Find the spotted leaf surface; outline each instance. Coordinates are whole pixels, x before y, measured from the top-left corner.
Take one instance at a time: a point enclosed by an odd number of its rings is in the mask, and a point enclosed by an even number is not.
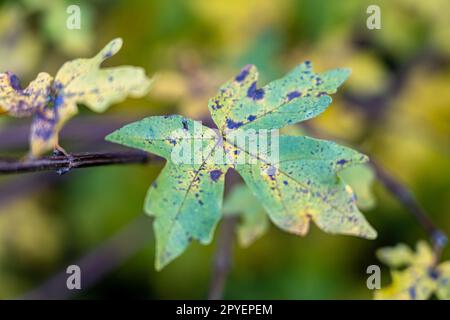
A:
[[[443,262],[437,265],[435,263],[436,258],[433,252],[429,246],[425,241],[419,241],[416,247],[416,253],[406,245],[400,244],[394,247],[383,248],[377,251],[377,255],[380,260],[393,269],[391,272],[392,284],[375,292],[375,299],[406,300],[425,300],[430,298],[434,295],[439,299],[446,300],[450,300],[450,261]]]
[[[150,81],[146,76],[143,69],[129,66],[100,69],[101,63],[118,52],[122,45],[122,40],[118,38],[113,40],[92,59],[78,59],[65,63],[56,74],[55,79],[45,73],[41,73],[26,89],[21,89],[17,76],[7,72],[0,74],[0,106],[11,115],[16,117],[27,116],[33,116],[30,138],[31,152],[32,156],[38,156],[55,147],[58,143],[58,134],[65,122],[77,113],[77,104],[83,104],[96,112],[104,112],[111,104],[120,102],[127,97],[140,97],[145,95],[150,87]]]
[[[332,101],[329,94],[335,93],[337,89],[346,79],[350,73],[348,69],[337,69],[319,74],[313,72],[311,63],[307,61],[297,67],[287,75],[260,88],[257,83],[258,73],[255,66],[249,65],[242,69],[240,73],[220,88],[218,95],[212,98],[209,103],[209,107],[212,117],[224,135],[232,131],[247,129],[271,129],[278,128],[312,118],[324,111]]]
[[[0,110],[6,111],[6,112],[15,117],[22,117],[31,116],[35,111],[35,110],[43,107],[47,104],[53,78],[46,73],[40,73],[36,79],[30,83],[26,89],[22,89],[18,77],[14,74],[10,72],[0,73]]]
[[[159,176],[149,189],[145,204],[145,211],[150,215],[155,217],[154,228],[157,241],[156,254],[156,268],[160,269],[183,252],[190,242],[195,239],[204,244],[210,243],[215,226],[220,219],[224,186],[224,177],[228,166],[215,163],[216,153],[222,148],[218,147],[219,139],[214,131],[201,125],[201,123],[179,116],[167,116],[163,117],[151,117],[124,127],[108,136],[107,140],[154,153],[167,159],[168,162]],[[187,155],[179,155],[177,151],[178,146],[182,150],[190,149],[191,153]],[[188,156],[181,162],[176,161],[178,156]],[[200,157],[193,159],[201,153]]]
[[[154,153],[168,159],[167,164],[147,194],[145,209],[149,214],[156,217],[154,225],[157,242],[156,265],[159,269],[182,253],[193,238],[203,243],[209,243],[216,224],[220,217],[224,177],[228,169],[233,168],[242,176],[248,187],[247,192],[257,199],[251,202],[261,204],[274,224],[286,231],[301,235],[307,234],[311,220],[325,232],[354,235],[371,239],[377,235],[356,206],[356,199],[352,188],[341,180],[337,174],[342,169],[366,162],[367,157],[355,151],[331,142],[299,136],[279,136],[274,129],[314,117],[324,110],[332,100],[329,96],[345,80],[349,73],[347,69],[338,69],[319,74],[312,73],[311,63],[305,62],[286,76],[261,88],[256,83],[258,75],[255,66],[247,66],[235,77],[220,89],[218,95],[210,100],[209,107],[218,131],[203,127],[200,123],[179,116],[151,117],[126,126],[108,136],[107,140]],[[242,202],[243,222],[240,228],[240,239],[245,244],[249,244],[264,232],[268,221],[266,217],[249,209]],[[225,208],[228,213],[233,210],[233,202]]]
[[[310,221],[314,221],[318,227],[327,232],[354,235],[372,239],[376,237],[376,232],[367,222],[356,206],[356,201],[352,188],[340,180],[336,174],[341,169],[367,161],[366,157],[353,150],[338,145],[332,142],[297,136],[279,136],[279,161],[275,162],[261,157],[255,158],[256,165],[239,165],[235,168],[241,175],[246,183],[266,209],[271,219],[276,225],[285,230],[300,235],[304,235],[308,232]]]

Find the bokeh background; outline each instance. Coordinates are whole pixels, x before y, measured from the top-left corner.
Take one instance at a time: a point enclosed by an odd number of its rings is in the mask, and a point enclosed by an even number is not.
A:
[[[63,129],[61,143],[69,151],[107,151],[117,147],[102,141],[104,135],[124,124],[145,116],[178,113],[198,119],[207,116],[207,102],[220,85],[247,63],[257,64],[263,83],[279,77],[304,60],[310,59],[318,71],[339,67],[350,67],[353,73],[325,113],[309,123],[348,145],[367,151],[390,173],[409,188],[439,227],[450,234],[450,63],[450,2],[446,0],[415,1],[251,0],[147,0],[107,1],[22,0],[0,2],[0,70],[17,73],[24,86],[42,70],[54,75],[64,60],[93,55],[113,37],[123,37],[123,50],[106,64],[111,65],[131,64],[144,67],[149,75],[155,75],[155,83],[148,96],[142,99],[128,99],[98,116],[85,108]],[[208,289],[215,245],[203,246],[195,243],[180,257],[160,272],[153,270],[154,240],[149,219],[143,218],[142,205],[146,190],[162,168],[162,164],[101,167],[77,170],[60,177],[51,172],[0,177],[0,298],[20,298],[34,293],[55,295],[62,298],[206,298]],[[371,299],[373,293],[366,288],[366,266],[380,263],[374,255],[377,248],[402,242],[412,244],[427,237],[415,220],[376,180],[372,186],[377,205],[363,212],[380,236],[374,241],[326,234],[315,227],[303,238],[285,233],[271,225],[267,234],[246,249],[234,245],[232,270],[226,285],[225,298],[284,299]],[[29,121],[0,116],[0,155],[25,155]],[[91,267],[82,273],[84,289],[77,292],[41,285],[59,273],[65,279],[64,268],[80,259]],[[82,29],[73,31],[66,28],[66,8],[73,3],[82,9]],[[366,9],[372,3],[381,7],[381,30],[368,30]],[[382,266],[383,284],[390,281],[388,269]],[[443,258],[450,257],[447,249]]]

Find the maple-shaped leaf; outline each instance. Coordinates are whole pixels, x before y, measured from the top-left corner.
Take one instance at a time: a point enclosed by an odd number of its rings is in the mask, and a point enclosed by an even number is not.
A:
[[[0,74],[0,109],[4,109],[9,115],[16,117],[33,116],[30,137],[31,156],[38,156],[58,146],[58,134],[65,122],[78,112],[77,104],[83,104],[96,112],[104,112],[111,104],[123,101],[127,96],[136,97],[142,97],[147,93],[150,86],[150,81],[142,68],[125,66],[100,69],[101,63],[118,52],[122,45],[122,40],[118,38],[113,40],[108,44],[94,57],[90,59],[78,59],[65,63],[59,70],[54,79],[48,73],[40,73],[37,78],[26,88],[22,90],[17,76],[9,72]]]
[[[390,247],[379,249],[377,253],[378,258],[384,263],[393,269],[391,272],[392,281],[391,286],[375,291],[375,299],[406,300],[424,300],[429,299],[434,293],[438,299],[446,300],[450,300],[450,260],[436,265],[436,256],[425,241],[418,241],[415,253],[406,244],[399,244],[394,247]]]
[[[337,175],[338,170],[367,161],[367,157],[355,151],[332,142],[305,137],[277,135],[272,129],[311,118],[324,110],[332,102],[329,93],[333,93],[349,74],[348,69],[338,69],[319,74],[312,73],[311,62],[305,62],[284,77],[261,88],[256,83],[258,76],[255,66],[247,66],[235,77],[220,88],[218,95],[210,100],[209,107],[218,132],[192,120],[179,116],[162,116],[150,117],[128,125],[107,136],[107,140],[154,153],[166,158],[168,162],[160,175],[149,190],[144,210],[155,218],[154,227],[157,241],[156,268],[160,269],[183,252],[194,238],[204,244],[211,242],[214,229],[221,215],[225,173],[232,167],[241,175],[249,188],[268,213],[271,220],[279,227],[287,231],[302,235],[306,234],[311,220],[327,232],[354,235],[373,239],[377,234],[356,207],[354,193]]]

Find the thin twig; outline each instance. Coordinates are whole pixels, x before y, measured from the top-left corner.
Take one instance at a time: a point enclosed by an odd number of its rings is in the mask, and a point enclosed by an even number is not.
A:
[[[208,300],[218,300],[223,298],[223,294],[228,274],[230,272],[232,261],[231,261],[233,245],[235,236],[235,230],[237,222],[237,217],[231,216],[223,219],[220,227],[214,259],[213,265],[213,269],[208,296]]]
[[[65,155],[57,155],[36,159],[24,160],[8,158],[0,158],[0,174],[12,174],[43,171],[55,171],[59,174],[64,174],[75,168],[81,168],[106,165],[119,164],[144,163],[160,159],[159,157],[153,156],[143,152],[120,152],[98,153],[81,153]]]
[[[146,245],[150,239],[152,234],[151,221],[149,217],[141,215],[135,219],[99,246],[95,248],[86,255],[75,261],[70,265],[76,265],[81,269],[81,291],[85,291],[90,288],[108,274],[122,264]],[[47,280],[43,284],[22,296],[21,299],[67,299],[79,293],[80,290],[68,290],[66,283],[69,276],[64,269],[58,273]]]
[[[378,179],[388,191],[397,198],[398,201],[410,212],[423,228],[427,234],[433,246],[436,258],[436,262],[438,262],[443,249],[446,246],[448,239],[446,235],[443,231],[436,227],[426,212],[416,200],[413,195],[408,189],[407,187],[398,181],[376,162],[372,159],[370,163],[375,172]]]

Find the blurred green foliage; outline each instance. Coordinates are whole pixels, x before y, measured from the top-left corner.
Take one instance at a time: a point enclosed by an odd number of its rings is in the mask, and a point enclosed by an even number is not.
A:
[[[353,74],[325,113],[311,121],[312,125],[372,155],[391,173],[410,188],[437,225],[449,235],[450,231],[450,143],[450,51],[449,2],[445,0],[420,1],[406,0],[385,1],[275,0],[202,0],[182,1],[114,0],[78,1],[82,8],[82,29],[76,35],[62,25],[66,1],[0,1],[0,71],[11,71],[19,75],[24,86],[41,70],[54,74],[63,61],[84,55],[91,56],[110,39],[121,36],[125,44],[120,56],[114,57],[112,65],[128,64],[144,67],[148,74],[157,74],[153,88],[148,97],[128,100],[112,108],[104,115],[95,115],[86,109],[79,116],[101,120],[109,115],[137,119],[145,115],[180,113],[199,119],[207,113],[207,100],[214,95],[219,85],[235,74],[243,64],[255,63],[261,71],[262,82],[280,76],[303,60],[312,60],[318,71],[339,67],[350,67]],[[141,205],[148,185],[162,169],[161,165],[143,166],[132,165],[78,170],[56,179],[53,174],[29,174],[21,187],[15,187],[19,176],[0,177],[0,298],[19,297],[94,248],[142,213]],[[375,256],[376,249],[402,242],[412,245],[425,236],[419,225],[394,198],[375,181],[376,206],[363,212],[380,236],[374,241],[326,234],[313,227],[309,235],[303,238],[284,233],[271,226],[267,234],[247,248],[235,247],[233,267],[224,298],[326,298],[371,298],[374,293],[366,288],[367,265],[379,264]],[[208,288],[214,245],[205,247],[195,244],[181,257],[158,274],[153,270],[154,244],[152,240],[145,248],[91,288],[81,291],[76,297],[204,298]],[[371,3],[381,7],[381,30],[366,29],[366,8]],[[91,144],[84,140],[72,145],[62,139],[61,144],[69,151],[97,151],[112,148],[109,144]],[[23,124],[14,120],[0,118],[0,141],[9,138],[2,135],[3,130]],[[386,267],[382,266],[384,284],[391,282]],[[27,143],[16,146],[18,151],[26,150]],[[34,180],[34,188],[24,188]],[[448,261],[449,249],[442,255]],[[1,149],[2,155],[12,151]]]

